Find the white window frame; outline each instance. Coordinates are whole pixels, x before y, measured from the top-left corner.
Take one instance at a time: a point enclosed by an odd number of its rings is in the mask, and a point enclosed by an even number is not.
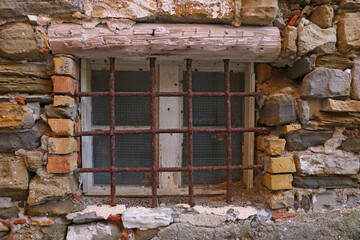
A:
[[[182,83],[183,71],[185,71],[185,61],[176,61],[156,60],[156,87],[158,91],[180,92],[183,88]],[[157,135],[158,157],[158,165],[161,167],[181,167],[182,161],[182,144],[183,138],[182,134],[161,134]],[[157,128],[179,128],[183,127],[183,100],[179,97],[159,97],[157,101]],[[188,188],[181,187],[181,173],[177,172],[165,172],[159,174],[159,182],[158,195],[188,195]],[[82,59],[81,64],[81,92],[91,91],[91,70],[109,70],[108,61],[97,59]],[[234,62],[230,61],[230,70],[236,72],[245,72],[245,92],[255,92],[255,77],[253,63],[248,63]],[[83,184],[83,192],[87,195],[108,195],[110,191],[110,185],[94,185],[93,173],[81,173]],[[83,97],[81,100],[81,131],[90,131],[92,127],[91,113],[92,109],[92,104],[91,97]],[[244,133],[243,150],[243,165],[250,165],[254,163],[254,133],[250,132]],[[133,186],[116,186],[116,195],[121,196],[151,196],[151,187]],[[93,168],[93,161],[92,136],[84,136],[82,139],[82,168]],[[132,71],[141,69],[145,71],[149,71],[149,63],[144,59],[141,61],[124,61],[116,60],[115,65],[115,70]],[[199,61],[193,60],[192,68],[195,70],[209,72],[223,72],[223,61]],[[245,97],[244,122],[244,127],[254,127],[255,113],[255,99],[252,97]],[[204,194],[214,195],[215,194],[224,194],[225,190],[218,189],[207,185],[195,186],[195,195]],[[244,170],[243,177],[243,181],[249,189],[253,186],[253,170]],[[131,126],[123,127],[118,125],[116,129],[134,128]],[[104,129],[108,126],[96,126],[97,129],[101,128]],[[108,80],[103,83],[108,85]],[[174,155],[178,157],[173,158]]]

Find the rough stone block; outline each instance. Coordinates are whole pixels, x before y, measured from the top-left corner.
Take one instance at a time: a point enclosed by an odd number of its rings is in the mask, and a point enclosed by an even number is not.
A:
[[[274,175],[267,173],[266,173],[263,178],[263,184],[270,190],[285,190],[292,189],[292,184],[293,178],[292,174],[280,174]]]
[[[22,156],[18,156],[11,154],[3,154],[0,158],[0,197],[10,197],[14,199],[19,200],[18,198],[22,199],[25,195],[23,193],[27,192],[29,179],[28,173],[24,162]]]
[[[295,131],[300,130],[302,128],[301,125],[302,124],[297,124],[293,123],[293,124],[286,125],[282,127],[282,130],[284,134]]]
[[[316,189],[320,188],[331,189],[352,188],[357,188],[358,186],[356,180],[346,176],[294,176],[293,185],[294,187],[301,188]]]
[[[161,208],[155,209],[140,207],[132,207],[125,210],[122,216],[123,226],[128,229],[135,228],[139,228],[144,230],[147,229],[151,229],[163,226],[168,226],[172,221],[172,216],[173,210],[169,208]]]
[[[76,90],[76,84],[74,79],[70,77],[64,76],[53,76],[51,77],[53,84],[53,91],[54,93],[65,94],[74,95],[74,94]]]
[[[47,202],[36,205],[29,205],[26,210],[28,215],[33,216],[57,216],[55,217],[62,215],[67,214],[73,211],[79,210],[76,205],[70,198],[65,198],[67,199],[56,201],[47,201]]]
[[[45,107],[45,111],[48,118],[69,118],[73,120],[76,118],[78,109],[77,105],[73,104],[72,105],[65,107],[56,107],[53,105],[46,105]]]
[[[26,129],[31,128],[33,127],[35,123],[33,115],[34,113],[32,109],[25,105],[20,105],[12,103],[0,103],[0,130],[1,128],[10,129]]]
[[[7,93],[5,94],[12,92],[20,93],[43,94],[51,93],[53,89],[52,86],[52,81],[49,79],[44,79],[32,77],[22,77],[10,75],[0,75],[0,93]]]
[[[305,76],[302,83],[301,88],[301,97],[318,98],[323,98],[345,96],[350,96],[351,75],[349,72],[336,69],[318,68],[313,71]]]
[[[312,110],[310,106],[309,101],[304,101],[300,99],[299,101],[298,99],[298,115],[299,119],[302,124],[308,124],[311,116],[311,110]]]
[[[66,176],[55,176],[50,178],[42,179],[38,176],[36,176],[30,181],[29,188],[29,195],[27,201],[28,205],[36,205],[44,202],[50,200],[59,200],[65,197],[73,194],[76,192],[78,184],[76,180],[75,176],[72,175]]]
[[[53,133],[58,136],[73,136],[74,132],[74,123],[72,120],[68,119],[48,119],[48,123]]]
[[[360,101],[352,100],[350,100],[345,101],[339,100],[329,99],[331,98],[324,100],[321,109],[322,111],[333,112],[360,112]]]
[[[0,198],[0,219],[4,219],[17,218],[18,216],[19,210],[13,202],[11,202],[11,198],[5,197],[7,198]]]
[[[65,107],[73,105],[75,103],[75,99],[74,98],[69,96],[55,95],[54,98],[53,106],[57,107],[60,106],[65,106]]]
[[[17,76],[21,77],[25,77],[29,76],[32,77],[45,79],[49,79],[50,77],[48,73],[52,70],[50,65],[46,62],[36,62],[38,63],[30,62],[25,63],[23,62],[5,62],[7,63],[2,63],[0,66],[0,75],[4,76],[5,75]]]
[[[297,28],[293,26],[286,26],[281,33],[282,35],[282,47],[281,56],[286,57],[294,58],[296,57],[297,49],[297,43],[296,45],[297,37]]]
[[[116,224],[108,223],[104,222],[97,222],[93,223],[76,225],[71,225],[68,227],[66,239],[98,239],[117,240],[122,238],[119,230]]]
[[[334,53],[336,49],[336,29],[334,28],[321,29],[320,27],[315,24],[311,24],[304,26],[298,26],[298,54],[301,56],[313,51],[320,53]]]
[[[28,170],[34,172],[38,169],[42,167],[43,167],[45,161],[44,160],[45,156],[44,152],[38,151],[26,151],[24,154],[24,159],[26,166]]]
[[[50,173],[70,173],[74,171],[76,169],[77,165],[77,153],[72,153],[72,154],[65,156],[49,156],[48,158],[48,162],[46,168],[47,172]]]
[[[352,70],[352,83],[351,90],[352,88],[351,95],[352,99],[360,100],[360,59],[356,59],[354,62],[354,64]]]
[[[288,76],[293,79],[301,78],[302,77],[307,74],[311,72],[313,68],[312,65],[311,60],[308,56],[304,56],[299,60],[295,62],[289,70],[288,72]]]
[[[298,172],[309,175],[353,175],[357,173],[360,168],[360,164],[359,157],[355,154],[347,152],[340,150],[335,150],[331,153],[333,154],[316,153],[308,150],[306,151],[299,151],[294,154],[294,158],[296,166]]]
[[[313,210],[316,211],[329,210],[340,207],[338,206],[343,204],[342,203],[341,200],[335,192],[326,191],[326,192],[312,194],[312,202]]]
[[[358,115],[358,113],[339,113],[331,112],[333,113],[327,112],[321,112],[314,118],[318,121],[319,125],[319,126],[330,127],[347,127],[351,128],[360,127],[360,119]]]
[[[241,13],[242,20],[242,24],[247,25],[272,25],[272,23],[277,15],[278,9],[278,1],[276,0],[242,0]]]
[[[269,160],[267,171],[268,172],[272,174],[281,173],[289,173],[296,172],[296,169],[293,157],[281,157],[273,158],[275,157],[270,157]]]
[[[53,58],[54,64],[54,73],[57,75],[65,76],[69,76],[77,80],[79,79],[79,67],[78,65],[73,58],[62,56],[60,57],[55,57]]]
[[[327,140],[331,138],[333,133],[332,131],[313,131],[305,130],[301,129],[301,130],[291,132],[284,135],[286,142],[286,146],[285,146],[288,151],[304,150],[310,147],[324,144]]]
[[[334,69],[337,69],[344,70],[353,66],[353,62],[348,58],[341,55],[329,54],[331,55],[323,55],[316,58],[315,66],[318,67]]]
[[[32,27],[29,23],[11,23],[0,27],[0,55],[4,58],[15,60],[21,60],[40,61],[42,60],[42,56],[40,52],[40,49],[37,43],[34,31]]]
[[[54,154],[68,154],[80,150],[78,141],[74,138],[70,137],[71,138],[56,138],[50,137],[48,140],[48,149],[49,153]]]
[[[0,11],[0,16],[6,18],[25,17],[31,14],[35,15],[47,13],[45,14],[49,15],[70,15],[76,12],[82,12],[82,1],[78,0],[54,0],[50,1],[46,0],[30,0],[32,1],[24,0],[19,0],[15,1],[2,1]]]
[[[346,140],[341,143],[341,149],[342,149],[346,151],[356,152],[360,152],[360,139],[359,137],[355,137],[349,138],[349,136]]]
[[[269,207],[274,210],[277,209],[281,209],[291,207],[293,207],[295,202],[295,190],[281,191],[279,191],[273,192],[264,187],[260,188],[260,193],[264,198]]]
[[[337,33],[338,41],[337,45],[339,50],[344,53],[348,52],[352,50],[358,52],[359,52],[360,46],[360,34],[359,36],[360,28],[360,12],[352,12],[350,13],[340,13],[337,17],[338,22],[337,25]]]
[[[334,15],[334,10],[331,6],[327,5],[323,5],[316,7],[310,17],[310,21],[322,28],[328,28],[332,26],[332,22]]]
[[[84,1],[84,12],[88,17],[97,18],[124,18],[135,20],[148,20],[156,18],[154,14],[156,10],[157,4],[156,0],[129,1],[127,0],[119,0],[115,2],[110,0],[101,1],[93,0]],[[171,1],[172,5],[174,3]]]
[[[277,137],[271,136],[258,136],[257,141],[257,145],[259,150],[263,150],[265,151],[270,155],[280,155],[284,153],[285,145],[286,142],[285,139],[281,139]]]
[[[191,1],[185,0],[174,1],[170,0],[159,0],[159,18],[169,21],[184,22],[196,22],[200,23],[215,22],[230,23],[234,20],[235,12],[234,0],[209,0],[205,1],[199,0],[195,0]]]
[[[270,97],[266,99],[264,105],[260,111],[260,116],[259,123],[269,126],[272,126],[285,124],[295,122],[297,118],[296,113],[295,103],[293,97],[290,95],[282,94],[278,94]]]
[[[40,139],[42,135],[49,132],[49,130],[48,126],[42,123],[38,123],[31,129],[23,132],[9,133],[0,133],[0,153],[9,152],[13,152],[20,149],[29,150],[33,150],[40,146]]]

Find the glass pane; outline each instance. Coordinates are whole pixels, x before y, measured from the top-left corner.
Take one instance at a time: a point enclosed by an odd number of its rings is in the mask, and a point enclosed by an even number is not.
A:
[[[212,133],[199,133],[193,135],[194,166],[226,166],[226,134]],[[193,97],[193,123],[195,127],[211,127],[226,126],[226,108],[225,97]],[[200,72],[193,72],[193,92],[223,92],[225,88],[224,79],[224,73]],[[226,171],[217,171],[205,172],[194,172],[194,184],[218,184],[226,181]],[[232,123],[232,127],[243,127],[244,97],[231,97]],[[243,133],[236,133],[232,135],[232,165],[240,165],[242,162],[242,151]],[[244,74],[231,72],[230,75],[230,87],[232,92],[240,92],[244,91]],[[187,150],[187,134],[184,134],[183,161],[183,167],[187,166],[188,159]],[[232,173],[232,181],[241,181],[242,171],[234,170]],[[184,97],[184,117],[183,121],[185,126],[187,121],[187,99]],[[183,75],[184,91],[187,91],[186,78],[186,71]],[[182,179],[182,184],[187,184],[188,181],[186,173]]]
[[[225,97],[193,97],[193,125],[198,127],[205,126],[226,126],[226,106]],[[224,79],[224,73],[214,72],[193,72],[193,92],[223,92],[225,88]],[[243,126],[244,97],[231,97],[232,123],[232,127],[239,127]],[[230,72],[230,88],[232,92],[244,92],[244,73],[240,73]],[[184,98],[183,106],[184,110],[184,125],[187,126],[187,99]],[[186,71],[183,74],[183,92],[187,91]]]
[[[151,142],[150,135],[146,134],[140,134],[138,135],[122,135],[116,136],[116,150],[115,154],[116,158],[116,167],[151,167]],[[110,167],[110,136],[95,136],[93,139],[93,147],[94,167],[99,168]],[[151,182],[150,173],[116,173],[116,183],[122,185],[133,185],[148,186]],[[94,180],[95,184],[110,184],[110,173],[94,173]]]
[[[145,126],[150,125],[150,97],[116,97],[115,104],[116,126]],[[150,75],[148,71],[115,71],[115,91],[136,92],[141,92],[150,91]],[[92,114],[92,125],[109,125],[109,97],[92,97],[92,104],[93,109]],[[92,70],[92,78],[91,87],[93,92],[105,91],[109,91],[109,71],[97,70]]]

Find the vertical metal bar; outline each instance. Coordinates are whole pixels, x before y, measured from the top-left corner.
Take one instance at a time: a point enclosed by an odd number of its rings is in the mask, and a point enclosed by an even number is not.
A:
[[[110,70],[109,91],[109,98],[110,120],[110,164],[111,186],[111,204],[112,206],[116,205],[116,198],[115,200],[116,192],[116,182],[115,161],[115,93],[115,58],[110,58]]]
[[[194,206],[194,193],[193,172],[193,122],[193,117],[192,100],[193,96],[192,87],[192,62],[191,58],[186,60],[187,78],[187,94],[188,92],[187,101],[187,123],[188,127],[187,131],[188,137],[188,177],[189,193],[189,197],[188,202],[190,206]]]
[[[151,173],[152,183],[152,207],[157,207],[158,205],[157,192],[158,181],[157,174],[157,155],[156,134],[156,109],[155,92],[156,94],[155,88],[156,84],[155,75],[155,58],[150,58],[150,71],[151,93],[151,97],[150,101],[151,109],[151,124],[150,128],[151,136],[152,161]]]
[[[226,145],[227,149],[227,195],[226,197],[227,203],[231,203],[232,193],[232,188],[231,190],[232,184],[231,168],[232,152],[231,125],[231,101],[230,80],[230,74],[229,63],[229,59],[225,59],[224,62],[224,75],[225,87],[226,109],[226,117],[227,139]]]

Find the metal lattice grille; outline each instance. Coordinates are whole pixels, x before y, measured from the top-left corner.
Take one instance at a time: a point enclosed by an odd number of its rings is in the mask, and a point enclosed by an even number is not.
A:
[[[232,127],[231,120],[231,97],[240,96],[246,97],[258,95],[262,93],[248,92],[231,92],[230,85],[230,77],[229,60],[224,60],[224,91],[220,92],[194,92],[192,84],[192,59],[186,60],[186,75],[187,91],[181,92],[157,92],[155,89],[155,58],[150,58],[150,91],[144,92],[115,91],[115,59],[110,57],[110,62],[109,91],[99,92],[80,92],[76,94],[79,97],[109,97],[109,124],[110,130],[88,131],[76,132],[74,136],[109,136],[110,140],[109,163],[108,167],[82,168],[77,169],[78,172],[99,172],[110,173],[110,183],[111,204],[115,206],[116,186],[116,174],[122,172],[126,173],[135,172],[139,173],[148,171],[151,175],[150,179],[152,188],[152,207],[158,206],[157,194],[158,182],[157,172],[188,172],[189,205],[194,206],[194,171],[226,171],[227,187],[226,199],[229,204],[231,201],[232,170],[239,169],[251,169],[262,168],[262,165],[232,165],[232,134],[237,133],[263,131],[267,129],[261,128],[250,128]],[[116,130],[115,99],[116,96],[128,97],[145,96],[150,97],[150,129],[130,129]],[[151,145],[151,159],[149,167],[117,167],[116,162],[116,135],[124,135],[127,134],[149,134]],[[194,140],[194,134],[199,133],[223,133],[226,137],[226,165],[218,166],[194,166],[193,156]],[[157,165],[157,152],[156,135],[162,133],[186,133],[187,137],[187,157],[188,163],[186,167],[163,167],[159,168]],[[178,97],[180,96],[186,97],[187,101],[187,120],[186,118],[187,127],[175,129],[158,129],[156,126],[156,97]],[[193,125],[193,97],[225,97],[226,111],[226,125],[223,127],[198,127]]]

